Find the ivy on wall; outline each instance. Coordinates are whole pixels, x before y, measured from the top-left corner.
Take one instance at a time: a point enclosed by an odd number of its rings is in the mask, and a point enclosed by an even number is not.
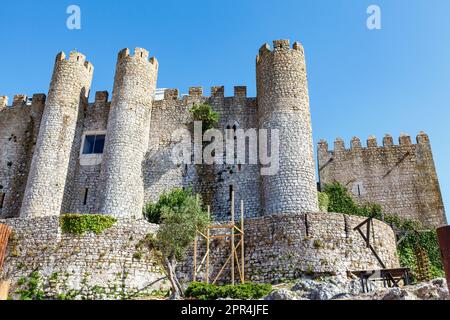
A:
[[[60,221],[61,228],[64,233],[68,233],[76,235],[82,235],[88,232],[92,232],[96,234],[100,234],[106,230],[112,227],[118,220],[113,217],[105,215],[75,214],[67,214],[61,216]]]
[[[433,278],[445,277],[437,234],[434,230],[428,230],[418,221],[410,219],[404,219],[396,216],[386,215],[383,214],[381,206],[375,203],[369,203],[362,205],[358,205],[344,186],[337,182],[324,186],[324,191],[329,197],[328,211],[333,212],[366,217],[373,215],[378,219],[386,222],[395,230],[405,237],[398,246],[398,251],[400,263],[402,267],[410,268],[415,279],[417,279],[418,268],[417,264],[416,249],[421,248],[427,252],[430,262],[430,273]]]

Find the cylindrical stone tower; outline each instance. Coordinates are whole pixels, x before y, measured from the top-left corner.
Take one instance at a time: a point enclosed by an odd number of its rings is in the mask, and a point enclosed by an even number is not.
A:
[[[290,213],[318,212],[317,187],[315,173],[315,164],[313,152],[312,132],[309,102],[306,67],[303,47],[299,43],[295,43],[291,49],[288,40],[276,40],[272,52],[267,44],[260,49],[257,59],[257,88],[259,128],[268,130],[271,136],[270,130],[279,129],[279,170],[276,175],[261,175],[261,191],[264,215]]]
[[[80,102],[87,101],[93,74],[93,67],[91,63],[87,62],[85,56],[76,52],[71,52],[68,61],[63,52],[57,56],[49,91],[44,110],[25,192],[21,209],[21,216],[31,218],[45,216],[60,215],[72,146],[74,140],[76,127],[79,112]]]
[[[156,87],[158,68],[158,61],[154,58],[149,59],[149,52],[136,47],[134,55],[130,55],[129,49],[124,49],[119,53],[116,71],[113,96],[109,115],[102,170],[102,181],[103,185],[100,191],[100,213],[125,218],[137,218],[142,216],[142,212],[144,197],[144,191],[142,169],[145,154],[148,146],[151,112]]]

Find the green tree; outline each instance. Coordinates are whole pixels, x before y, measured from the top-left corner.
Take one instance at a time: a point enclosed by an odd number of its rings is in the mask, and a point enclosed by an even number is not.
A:
[[[159,229],[154,237],[148,239],[151,246],[157,253],[166,274],[171,284],[172,290],[172,299],[179,299],[183,294],[183,290],[176,274],[176,269],[179,261],[185,258],[186,252],[193,243],[198,231],[204,232],[210,222],[209,216],[202,208],[202,201],[200,197],[193,195],[191,191],[184,191],[177,189],[170,193],[161,197],[157,205],[161,213],[160,219],[161,223]]]
[[[157,203],[149,203],[145,205],[143,214],[149,222],[156,224],[161,224],[162,218],[163,208],[168,207],[175,209],[175,210],[180,207],[183,206],[187,199],[192,196],[192,189],[173,189],[170,193],[166,193],[162,195]]]
[[[206,131],[215,127],[219,121],[219,114],[213,110],[211,106],[207,104],[201,104],[199,105],[195,105],[189,110],[192,115],[194,119],[194,121],[201,121],[202,123],[203,132],[207,132]]]

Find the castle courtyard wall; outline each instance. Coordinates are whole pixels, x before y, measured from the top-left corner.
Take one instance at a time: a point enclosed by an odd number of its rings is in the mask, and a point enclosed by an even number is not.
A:
[[[46,296],[56,298],[61,294],[87,299],[119,299],[136,297],[140,295],[148,295],[166,289],[168,285],[161,269],[153,255],[139,250],[139,242],[149,234],[153,234],[158,227],[143,220],[119,219],[114,226],[99,235],[91,233],[80,236],[63,233],[60,228],[59,217],[46,217],[33,219],[8,219],[0,222],[12,227],[13,233],[9,241],[5,263],[0,278],[12,280],[11,295],[19,288],[20,279],[28,280],[33,272],[38,272],[41,279],[40,283],[43,287]]]
[[[14,219],[0,220],[13,228],[13,235],[9,242],[4,269],[0,277],[12,279],[12,293],[17,287],[17,282],[22,278],[27,279],[34,270],[41,275],[45,291],[51,297],[72,292],[79,298],[113,299],[150,294],[168,287],[154,254],[138,244],[149,234],[154,234],[158,227],[143,220],[119,219],[115,225],[100,235],[90,233],[83,236],[61,233],[58,216],[33,219]],[[363,218],[331,213],[310,213],[306,214],[285,214],[245,219],[245,260],[246,280],[261,283],[277,283],[281,281],[295,279],[305,274],[345,274],[349,271],[380,269],[380,265],[362,238],[353,228],[362,222]],[[392,229],[383,222],[374,220],[371,243],[388,268],[394,268],[399,266],[396,250],[396,240]],[[215,277],[230,253],[230,240],[214,240],[211,245],[211,280]],[[179,274],[185,282],[193,281],[193,256],[190,250],[185,261],[179,270]],[[229,281],[230,271],[227,267],[219,282]],[[205,250],[204,244],[199,244],[198,265]],[[199,274],[198,281],[204,276],[203,270]],[[235,279],[239,278],[237,269]]]

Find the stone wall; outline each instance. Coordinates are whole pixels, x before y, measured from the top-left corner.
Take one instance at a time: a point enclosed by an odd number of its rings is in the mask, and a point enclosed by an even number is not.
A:
[[[12,293],[21,287],[17,285],[21,278],[29,278],[32,272],[36,271],[40,274],[46,295],[56,297],[60,294],[70,295],[74,297],[90,299],[112,299],[148,295],[167,288],[167,283],[161,270],[152,254],[138,247],[138,243],[150,233],[154,233],[157,227],[142,220],[120,220],[111,228],[99,235],[91,233],[81,236],[62,233],[59,224],[59,217],[47,217],[32,219],[11,219],[0,221],[10,226],[14,230],[8,245],[7,256],[1,277],[12,279]]]
[[[297,278],[305,274],[334,274],[346,275],[348,271],[383,269],[358,232],[353,229],[362,222],[364,218],[332,213],[309,213],[307,214],[285,214],[255,218],[245,220],[245,268],[246,280],[256,282],[271,282],[275,283],[285,280]],[[396,249],[396,238],[391,227],[380,221],[374,220],[371,238],[372,245],[388,268],[400,267]],[[215,279],[220,269],[230,254],[230,248],[231,244],[229,240],[214,240],[211,246],[211,280]],[[192,280],[192,254],[182,269],[182,276],[186,279]],[[230,278],[229,264],[224,274],[219,280],[228,282]],[[205,252],[205,245],[201,243],[198,264]],[[204,268],[199,275],[199,280],[204,277]],[[236,266],[236,279],[240,278]]]
[[[0,212],[0,218],[18,217],[22,203],[23,195],[25,191],[32,156],[36,141],[45,101],[45,95],[39,94],[33,96],[31,103],[28,103],[26,96],[20,95],[15,97],[12,106],[6,107],[0,106]]]
[[[236,201],[245,200],[247,208],[246,217],[260,216],[259,165],[228,165],[224,164],[206,165],[173,165],[171,152],[173,147],[172,134],[179,129],[192,130],[193,120],[189,110],[193,105],[205,103],[210,104],[214,110],[220,114],[220,120],[217,128],[222,131],[225,137],[227,128],[248,129],[257,128],[257,107],[255,98],[246,98],[246,87],[235,87],[235,96],[225,97],[223,87],[212,87],[210,96],[204,96],[202,88],[194,87],[190,89],[190,94],[180,99],[178,90],[174,89],[167,90],[164,100],[155,101],[152,114],[151,130],[149,148],[144,165],[144,185],[146,202],[157,201],[160,195],[175,188],[190,187],[203,196],[204,202],[211,205],[214,216],[218,219],[228,218],[230,214],[230,204],[229,197],[231,185],[236,194]]]
[[[14,230],[9,243],[3,272],[0,278],[10,278],[14,284],[12,290],[16,290],[19,279],[29,277],[32,272],[37,271],[42,276],[45,292],[50,296],[55,297],[59,294],[69,294],[75,292],[74,297],[109,299],[132,297],[166,289],[168,285],[152,253],[140,248],[139,243],[146,235],[155,233],[158,227],[141,220],[120,220],[111,228],[99,235],[90,233],[83,236],[77,236],[61,233],[58,216],[33,219],[16,219],[0,220]],[[283,280],[295,279],[304,274],[345,274],[350,271],[382,268],[361,237],[353,228],[362,222],[363,218],[330,213],[311,213],[297,215],[287,214],[245,219],[245,259],[246,281],[278,283]],[[399,267],[395,237],[391,227],[379,221],[374,221],[371,243],[387,267]],[[230,253],[230,240],[213,240],[211,248],[211,280],[215,277]],[[186,282],[192,281],[193,267],[193,256],[191,250],[180,270],[180,276]],[[204,243],[199,245],[199,264],[205,249]],[[220,281],[229,281],[230,274],[227,268]],[[200,271],[199,280],[205,275]],[[238,273],[236,266],[236,280]]]
[[[383,139],[383,145],[379,147],[375,137],[368,138],[367,147],[362,147],[359,138],[353,138],[349,149],[345,149],[344,140],[336,139],[333,150],[329,150],[327,141],[320,141],[318,148],[318,157],[320,184],[322,188],[327,184],[337,181],[347,187],[352,193],[355,199],[361,203],[370,202],[375,202],[381,205],[386,213],[420,221],[429,227],[435,228],[447,224],[443,203],[429,139],[425,133],[420,133],[416,139],[417,143],[412,145],[410,136],[402,135],[399,139],[399,145],[394,145],[392,137],[388,135]]]
[[[95,214],[99,213],[99,204],[102,191],[102,187],[100,183],[100,176],[103,158],[103,155],[83,155],[81,148],[83,136],[87,134],[93,134],[106,133],[108,116],[110,108],[110,102],[108,102],[108,92],[96,92],[95,103],[82,107],[83,115],[81,120],[80,118],[81,129],[76,138],[76,142],[74,142],[73,155],[70,161],[70,167],[74,168],[74,178],[72,183],[68,183],[67,187],[71,189],[72,196],[69,208],[65,208],[63,212],[76,213],[86,213]],[[93,157],[96,161],[88,161],[84,162],[84,158],[88,160]]]

